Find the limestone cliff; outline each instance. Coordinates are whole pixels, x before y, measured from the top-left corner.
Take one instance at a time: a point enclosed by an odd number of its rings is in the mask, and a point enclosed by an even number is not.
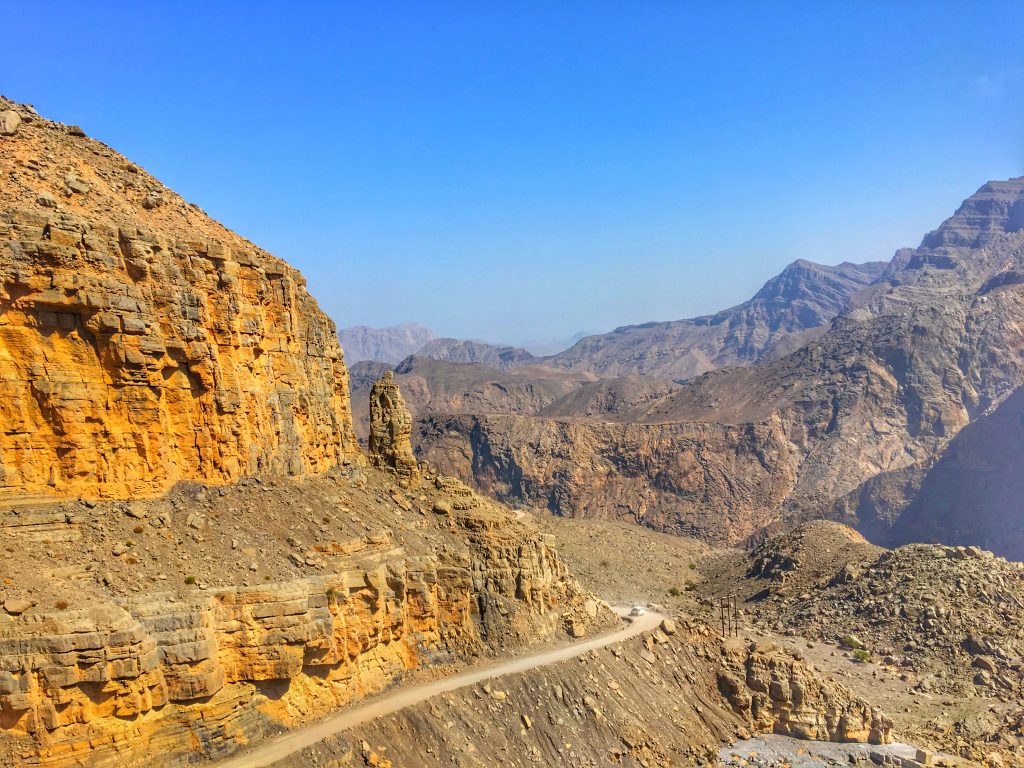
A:
[[[365,765],[439,767],[455,764],[478,767],[515,763],[554,766],[680,766],[713,765],[719,747],[753,731],[789,734],[805,738],[886,742],[892,739],[890,718],[840,685],[770,643],[715,638],[707,626],[681,616],[670,622],[671,636],[661,629],[573,660],[445,694],[347,732],[275,764],[275,768],[298,768],[315,764],[343,768]]]
[[[0,765],[41,767],[183,766],[222,755],[318,716],[433,665],[461,665],[476,657],[599,626],[611,620],[571,577],[546,538],[527,520],[478,496],[457,480],[417,467],[409,442],[410,418],[394,381],[384,380],[375,395],[373,467],[367,467],[353,435],[347,372],[331,321],[321,314],[298,272],[225,228],[79,129],[43,120],[29,107],[0,103],[0,415],[0,539],[6,544],[0,581]]]
[[[0,136],[0,419],[0,497],[129,497],[158,495],[179,479],[223,483],[257,472],[300,474],[321,472],[356,453],[347,393],[348,376],[332,323],[317,307],[297,271],[215,222],[127,160],[75,128],[42,119],[28,107],[0,103],[18,118],[10,135]]]

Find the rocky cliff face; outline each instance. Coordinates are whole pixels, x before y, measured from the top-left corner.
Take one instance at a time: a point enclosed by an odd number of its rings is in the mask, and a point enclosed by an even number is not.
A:
[[[412,418],[405,406],[404,400],[391,371],[386,371],[372,387],[370,395],[370,425],[369,446],[371,460],[377,465],[392,468],[403,481],[413,485],[418,484],[421,476],[411,445],[411,432]]]
[[[796,482],[800,455],[790,442],[780,420],[760,424],[726,425],[704,423],[620,424],[493,414],[481,417],[428,415],[417,422],[417,439],[422,457],[443,471],[473,479],[482,491],[508,502],[542,508],[572,517],[626,519],[663,531],[694,536],[721,544],[737,542],[772,523]]]
[[[159,495],[179,479],[223,483],[257,472],[301,474],[322,472],[356,452],[347,395],[348,375],[331,321],[320,312],[297,271],[214,222],[136,166],[75,128],[44,120],[29,109],[4,103],[18,119],[12,134],[0,137],[0,193],[4,201],[0,222],[0,497],[127,497]]]

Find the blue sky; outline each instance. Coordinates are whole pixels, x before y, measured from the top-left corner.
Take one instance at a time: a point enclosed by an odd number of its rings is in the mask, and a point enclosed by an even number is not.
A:
[[[568,336],[576,331],[707,313],[742,300],[794,258],[822,261],[887,259],[898,246],[914,245],[984,181],[1024,174],[1024,4],[991,2],[726,3],[637,2],[88,3],[0,0],[0,15],[13,34],[0,47],[0,91],[57,120],[79,124],[225,223],[302,269],[316,298],[339,325],[420,322],[443,334],[516,342]]]

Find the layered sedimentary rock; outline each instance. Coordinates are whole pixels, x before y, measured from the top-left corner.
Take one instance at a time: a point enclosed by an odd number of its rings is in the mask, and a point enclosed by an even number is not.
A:
[[[399,477],[416,484],[420,478],[419,468],[412,451],[411,440],[412,419],[390,369],[373,385],[370,395],[370,428],[369,443],[370,459],[378,466],[385,466],[394,469]]]
[[[300,474],[321,472],[356,452],[347,397],[347,372],[331,321],[316,306],[300,273],[206,217],[131,163],[77,130],[41,119],[28,108],[11,106],[21,119],[16,131],[0,140],[0,191],[5,205],[0,220],[0,496],[127,497],[157,495],[182,478],[224,483],[255,472]]]
[[[419,666],[473,656],[501,644],[518,645],[561,628],[565,610],[581,596],[549,544],[491,520],[485,511],[451,512],[453,523],[465,532],[466,548],[426,556],[382,558],[377,565],[284,583],[220,590],[188,599],[154,596],[45,610],[41,606],[7,605],[16,615],[0,615],[0,760],[4,765],[115,766],[151,764],[155,753],[161,766],[191,765],[197,756],[222,757],[274,730],[293,726],[382,688]]]
[[[586,596],[537,529],[454,480],[428,471],[414,494],[409,488],[420,474],[409,445],[409,416],[393,381],[377,390],[373,455],[382,469],[368,468],[353,435],[347,373],[332,323],[320,312],[297,272],[214,221],[81,130],[41,119],[30,108],[0,102],[0,467],[0,535],[7,547],[0,583],[0,766],[177,766],[223,755],[387,686],[425,665],[452,663],[608,622],[609,614],[584,611]]]

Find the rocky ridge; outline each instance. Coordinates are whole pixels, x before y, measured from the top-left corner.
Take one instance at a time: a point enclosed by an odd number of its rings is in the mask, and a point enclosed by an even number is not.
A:
[[[422,326],[410,323],[384,328],[374,328],[367,326],[354,326],[338,330],[338,337],[350,364],[362,361],[374,361],[391,364],[396,364],[408,356],[415,353],[425,344],[436,338],[432,331]]]
[[[883,262],[829,266],[798,259],[769,281],[748,301],[715,314],[686,320],[648,323],[618,328],[610,333],[586,337],[567,350],[540,361],[543,365],[589,371],[604,376],[636,374],[674,380],[687,380],[713,369],[729,366],[753,364],[764,358],[791,351],[822,331],[832,319],[846,309],[852,296],[879,276],[886,266]]]

